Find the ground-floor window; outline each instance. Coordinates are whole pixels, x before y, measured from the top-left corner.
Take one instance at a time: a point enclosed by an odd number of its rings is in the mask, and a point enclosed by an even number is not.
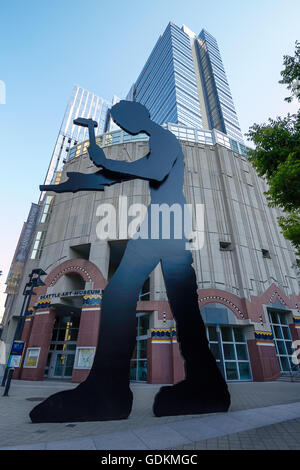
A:
[[[242,327],[226,326],[207,325],[206,328],[210,348],[223,375],[227,381],[233,381],[252,380],[251,370],[247,345]]]
[[[77,339],[79,329],[80,317],[73,315],[56,317],[54,325],[45,371],[45,377],[52,378],[72,378],[76,349]]]
[[[131,360],[130,369],[130,380],[139,381],[147,381],[147,332],[149,328],[149,314],[141,313],[137,313],[137,325],[136,340],[137,338],[135,349]]]
[[[272,330],[275,345],[276,349],[276,353],[279,363],[281,371],[283,372],[299,371],[299,366],[294,364],[291,359],[291,357],[293,354],[292,343],[292,339],[289,326],[287,320],[287,313],[283,311],[268,310],[269,319]]]

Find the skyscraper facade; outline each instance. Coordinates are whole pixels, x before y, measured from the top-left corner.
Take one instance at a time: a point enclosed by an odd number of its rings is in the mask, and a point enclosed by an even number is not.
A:
[[[191,127],[203,129],[217,129],[236,141],[243,142],[243,137],[239,125],[228,82],[217,43],[214,37],[203,29],[198,36],[185,26],[181,28],[170,22],[162,36],[158,40],[139,76],[127,95],[127,99],[137,101],[145,105],[149,110],[152,119],[159,124],[170,122]]]
[[[164,33],[158,40],[143,69],[131,90],[127,98],[137,101],[145,105],[148,109],[152,119],[159,124],[162,124],[170,122],[202,128],[202,122],[192,55],[189,38],[182,30],[172,23],[169,23]]]
[[[233,101],[218,46],[217,42],[213,36],[203,29],[195,41],[200,65],[200,70],[209,124],[209,129],[217,129],[225,133],[237,141],[242,141],[243,139]]]
[[[102,134],[112,126],[112,130],[116,128],[108,117],[108,111],[113,104],[119,100],[114,96],[112,103],[79,86],[75,85],[67,105],[63,119],[45,179],[45,184],[55,183],[57,177],[57,173],[61,171],[64,163],[68,158],[68,153],[71,147],[88,138],[88,132],[87,128],[74,125],[73,120],[78,117],[91,118],[99,123],[96,129],[96,135]]]

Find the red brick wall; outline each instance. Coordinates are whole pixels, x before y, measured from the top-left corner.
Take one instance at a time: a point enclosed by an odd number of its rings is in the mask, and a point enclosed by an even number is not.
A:
[[[257,346],[255,338],[247,341],[253,378],[254,381],[271,381],[275,380],[280,377],[280,368],[276,354],[275,346]]]
[[[31,333],[28,342],[27,347],[40,347],[40,353],[37,368],[23,368],[21,372],[21,379],[26,380],[43,380],[48,354],[51,339],[52,335],[53,326],[55,318],[55,312],[50,310],[48,314],[44,313],[39,315],[37,313],[34,318],[31,330]]]
[[[101,312],[100,314],[99,305],[95,305],[95,309],[88,310],[84,310],[81,312],[81,316],[78,335],[77,342],[77,347],[89,346],[93,347],[97,347]],[[78,369],[74,368],[72,378],[72,382],[78,383],[85,380],[89,374],[90,370],[88,369]]]

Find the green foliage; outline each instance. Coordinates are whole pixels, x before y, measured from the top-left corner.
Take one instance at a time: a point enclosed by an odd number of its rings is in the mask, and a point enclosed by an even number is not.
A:
[[[295,247],[297,251],[297,256],[300,256],[300,210],[298,210],[293,212],[286,216],[279,217],[278,221],[283,233],[284,237],[292,242]],[[300,263],[299,266],[300,268]]]
[[[250,160],[260,177],[265,177],[270,189],[265,193],[270,205],[279,207],[288,214],[278,219],[283,235],[292,242],[300,255],[300,108],[296,115],[288,114],[285,118],[270,119],[265,124],[254,124],[249,130],[247,136],[255,145],[255,149],[248,152]],[[294,99],[300,100],[300,43],[296,40],[295,56],[284,56],[283,64],[285,68],[281,73],[282,79],[279,83],[286,84],[292,95],[285,100],[290,102]]]
[[[285,161],[279,164],[277,170],[269,182],[269,190],[267,194],[267,198],[272,206],[278,206],[287,211],[292,211],[300,207],[300,154],[296,155],[296,152],[290,153]]]
[[[278,82],[282,84],[286,84],[288,89],[291,90],[291,96],[284,99],[289,102],[291,102],[293,97],[300,98],[300,42],[296,41],[295,46],[295,56],[284,56],[283,64],[285,67],[283,71],[281,71],[282,80]]]
[[[269,181],[277,171],[279,164],[285,162],[290,153],[299,153],[300,149],[300,135],[298,127],[299,116],[289,115],[285,118],[269,119],[268,124],[254,124],[249,130],[247,135],[248,140],[252,140],[255,145],[255,150],[248,150],[249,158],[259,175],[265,177]]]

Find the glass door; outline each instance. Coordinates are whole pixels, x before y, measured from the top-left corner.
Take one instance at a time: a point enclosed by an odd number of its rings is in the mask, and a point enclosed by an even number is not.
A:
[[[252,380],[252,377],[249,358],[247,345],[242,327],[222,326],[220,328],[220,334],[218,334],[216,325],[207,326],[207,336],[209,340],[209,345],[211,350],[222,373],[227,381],[235,381]]]
[[[58,317],[55,319],[49,351],[44,376],[51,378],[71,378],[72,376],[76,350],[77,339],[79,328],[80,318],[73,315],[68,315],[70,316]]]
[[[137,313],[137,338],[135,349],[131,360],[130,369],[130,380],[147,382],[147,332],[149,328],[149,314],[141,313]]]
[[[276,349],[276,353],[279,363],[281,372],[284,373],[296,372],[299,371],[299,366],[292,363],[292,357],[293,353],[292,344],[292,339],[287,319],[287,313],[282,311],[273,311],[268,309],[269,320],[273,334]]]
[[[62,353],[56,352],[53,356],[53,364],[52,369],[50,373],[52,372],[51,376],[54,378],[70,378],[72,377],[74,361],[75,359],[75,354],[73,353]]]

